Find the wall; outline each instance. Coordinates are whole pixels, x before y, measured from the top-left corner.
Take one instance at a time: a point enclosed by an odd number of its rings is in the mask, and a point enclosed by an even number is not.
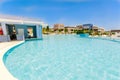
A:
[[[1,24],[3,32],[3,35],[7,35],[8,34],[7,31],[6,24],[2,22]]]
[[[37,25],[36,28],[37,38],[42,39],[42,25]]]
[[[3,35],[1,36],[0,34],[0,42],[6,42],[10,41],[10,36],[8,35]]]
[[[25,25],[15,25],[15,28],[18,35],[18,29],[24,29],[24,34],[25,38],[28,37],[27,28],[27,26]]]
[[[120,32],[115,32],[115,35],[118,37],[120,37]]]

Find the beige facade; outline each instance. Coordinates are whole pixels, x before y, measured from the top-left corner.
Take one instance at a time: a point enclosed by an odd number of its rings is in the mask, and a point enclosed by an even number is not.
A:
[[[67,33],[74,33],[74,30],[76,30],[76,27],[72,27],[68,26],[64,28],[67,29]]]
[[[83,30],[83,26],[82,25],[78,25],[77,27],[76,25],[76,30]]]
[[[103,33],[105,32],[104,28],[96,27],[98,26],[93,26],[92,29],[94,32],[98,32]]]
[[[68,26],[64,27],[64,24],[54,24],[54,28],[53,29],[54,31],[60,33],[58,32],[65,33],[74,33],[75,30],[94,30],[92,31],[96,34],[98,34],[98,32],[103,33],[105,32],[104,28],[101,28],[91,24],[77,25],[76,27]],[[66,29],[66,30],[65,31],[65,29]]]
[[[102,33],[106,32],[105,31],[105,29],[103,28],[98,28],[98,31]]]
[[[54,30],[64,29],[64,24],[54,24]]]
[[[120,30],[110,30],[112,31],[110,32],[115,34],[115,36],[120,37]]]
[[[97,26],[93,26],[92,29],[94,32],[98,32],[98,28],[99,29]]]

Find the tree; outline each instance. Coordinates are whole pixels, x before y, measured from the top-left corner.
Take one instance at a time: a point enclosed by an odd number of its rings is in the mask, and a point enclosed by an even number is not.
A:
[[[60,32],[61,32],[64,30],[62,29],[57,30]]]
[[[64,30],[65,34],[69,31],[68,30],[66,27]]]
[[[90,30],[89,33],[91,35],[93,35],[94,31],[92,30]]]
[[[42,29],[43,34],[44,33],[46,33],[46,28],[44,26]]]
[[[47,26],[46,29],[47,32],[49,32],[49,26]]]

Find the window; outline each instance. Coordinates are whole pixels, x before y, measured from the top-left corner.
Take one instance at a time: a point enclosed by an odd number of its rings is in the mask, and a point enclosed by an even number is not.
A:
[[[27,29],[28,33],[28,37],[33,37],[33,28],[28,27],[30,28]]]
[[[73,29],[70,30],[73,31]]]

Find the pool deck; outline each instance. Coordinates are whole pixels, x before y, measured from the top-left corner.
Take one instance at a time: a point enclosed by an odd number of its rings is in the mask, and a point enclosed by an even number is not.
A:
[[[16,45],[23,43],[25,41],[13,41],[9,42],[0,42],[0,80],[18,80],[11,75],[13,74],[10,74],[10,73],[5,66],[3,62],[3,57],[5,53],[6,52],[11,48],[15,46]]]

